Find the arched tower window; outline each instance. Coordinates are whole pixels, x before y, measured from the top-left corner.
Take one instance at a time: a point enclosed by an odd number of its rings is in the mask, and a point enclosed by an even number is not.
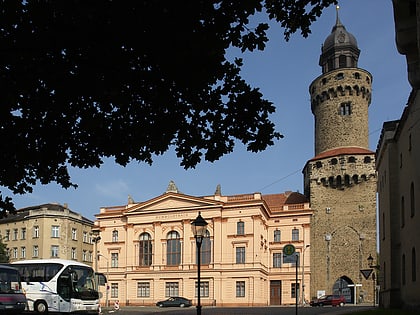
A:
[[[152,263],[152,239],[149,233],[142,233],[139,238],[139,265],[142,266],[150,266]]]
[[[167,234],[167,265],[179,265],[181,262],[181,245],[180,236],[178,232],[176,231],[172,231]]]
[[[347,67],[346,56],[344,55],[340,55],[339,58],[339,67],[342,68]]]

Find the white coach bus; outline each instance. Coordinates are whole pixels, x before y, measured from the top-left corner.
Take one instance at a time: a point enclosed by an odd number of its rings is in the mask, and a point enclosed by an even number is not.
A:
[[[71,313],[75,312],[82,313],[98,314],[100,309],[98,289],[95,286],[94,271],[91,267],[85,264],[70,260],[56,259],[40,259],[38,260],[25,260],[13,262],[12,266],[19,270],[21,277],[22,286],[26,294],[29,311],[33,311],[40,314],[45,314],[49,312]]]

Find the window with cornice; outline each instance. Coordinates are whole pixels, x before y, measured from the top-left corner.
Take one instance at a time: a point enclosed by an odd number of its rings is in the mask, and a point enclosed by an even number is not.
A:
[[[118,242],[118,231],[116,230],[115,229],[112,233],[112,242]]]
[[[244,222],[242,221],[238,221],[237,224],[237,235],[242,235],[246,234],[244,232]]]
[[[274,242],[281,242],[281,231],[279,230],[275,230],[274,233]]]

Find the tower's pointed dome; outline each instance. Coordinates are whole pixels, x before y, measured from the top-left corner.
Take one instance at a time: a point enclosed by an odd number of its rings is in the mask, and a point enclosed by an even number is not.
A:
[[[336,22],[332,29],[331,34],[326,39],[322,47],[322,52],[319,64],[322,68],[323,73],[340,68],[357,67],[357,63],[360,52],[358,48],[356,38],[350,33],[346,29],[340,20],[338,12],[339,7],[337,6]]]

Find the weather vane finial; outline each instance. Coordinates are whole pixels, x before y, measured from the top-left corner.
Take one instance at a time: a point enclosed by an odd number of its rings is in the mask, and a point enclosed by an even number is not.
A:
[[[336,25],[340,24],[339,14],[339,10],[340,8],[338,4],[336,6]]]

